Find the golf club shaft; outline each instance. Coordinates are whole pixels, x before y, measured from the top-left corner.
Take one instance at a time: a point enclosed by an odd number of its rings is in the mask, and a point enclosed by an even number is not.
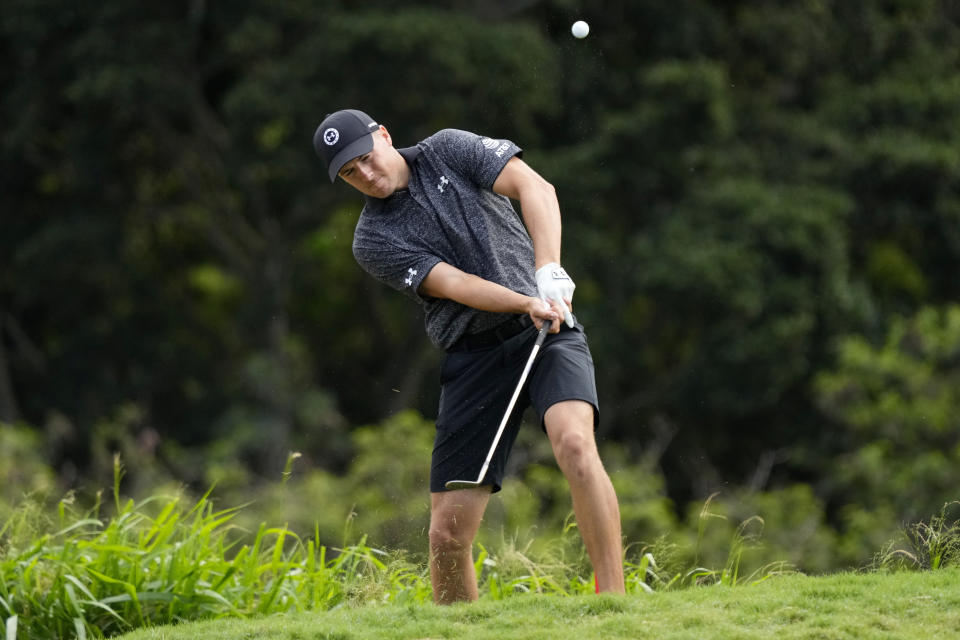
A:
[[[510,400],[477,479],[473,484],[479,485],[483,480],[507,423],[534,361],[539,350],[552,323],[547,321],[544,321],[539,331],[536,342],[526,363],[518,383]],[[453,483],[447,483],[448,486]]]

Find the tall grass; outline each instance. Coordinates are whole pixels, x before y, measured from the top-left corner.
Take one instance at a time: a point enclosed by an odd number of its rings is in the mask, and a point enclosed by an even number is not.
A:
[[[731,587],[756,584],[774,576],[797,572],[790,564],[784,561],[769,563],[745,574],[744,569],[745,554],[760,546],[764,523],[760,516],[753,516],[738,524],[730,539],[728,554],[723,566],[717,569],[710,569],[701,564],[701,551],[709,524],[714,520],[727,520],[726,516],[711,511],[710,506],[717,494],[712,494],[704,503],[698,517],[696,543],[693,550],[693,567],[683,566],[682,559],[685,555],[679,546],[664,535],[651,545],[641,547],[633,560],[628,550],[625,566],[628,587],[638,591],[670,590],[699,586],[722,585]]]
[[[332,548],[317,544],[318,532],[308,540],[283,527],[260,526],[256,532],[241,531],[232,521],[242,507],[217,510],[207,494],[188,504],[181,495],[155,496],[139,502],[121,499],[122,466],[116,461],[110,517],[101,514],[109,509],[98,502],[87,512],[76,511],[69,496],[58,502],[54,517],[45,518],[34,502],[26,501],[0,531],[0,614],[5,623],[6,640],[33,638],[102,638],[140,627],[217,617],[247,617],[286,611],[324,610],[343,605],[375,602],[422,603],[432,599],[426,562],[401,552],[390,553],[369,546],[365,540]],[[566,595],[591,593],[595,586],[574,525],[570,520],[556,543],[538,551],[516,539],[504,541],[499,549],[478,548],[476,568],[483,597],[498,600],[530,592]],[[642,548],[634,561],[628,557],[626,567],[628,591],[635,593],[710,583],[741,584],[737,574],[744,539],[738,534],[727,566],[714,572],[701,568],[676,573],[668,564],[658,566],[654,553],[670,559],[671,547],[662,541],[652,548]]]
[[[196,500],[185,500],[182,495],[156,496],[137,502],[121,498],[122,467],[116,462],[111,506],[96,504],[87,511],[76,510],[69,495],[48,515],[33,501],[25,501],[0,529],[0,615],[6,640],[42,638],[102,638],[145,626],[224,617],[244,618],[286,611],[325,610],[344,605],[383,602],[414,604],[432,600],[426,559],[406,552],[388,552],[368,545],[364,537],[352,544],[345,543],[336,548],[318,544],[319,532],[304,538],[286,528],[261,524],[256,531],[243,531],[233,523],[241,507],[216,510],[208,493]],[[781,562],[750,572],[744,571],[744,556],[758,544],[764,521],[754,516],[735,529],[725,563],[714,569],[703,567],[699,552],[710,522],[723,517],[711,512],[709,499],[700,512],[700,527],[693,553],[663,537],[648,545],[629,545],[625,561],[627,591],[634,594],[707,585],[747,586],[791,570]],[[562,596],[592,593],[595,584],[572,519],[553,545],[534,545],[515,539],[506,540],[496,549],[479,547],[475,562],[483,599],[499,600],[530,592]],[[940,517],[907,530],[914,545],[891,551],[887,556],[920,568],[939,568],[960,560],[960,525],[947,517],[946,507]]]
[[[111,517],[103,518],[101,503],[84,513],[75,512],[69,497],[58,502],[55,521],[45,521],[34,503],[26,502],[0,532],[0,615],[5,621],[6,640],[29,638],[102,638],[140,627],[217,617],[247,617],[279,612],[329,609],[339,605],[376,602],[423,603],[432,599],[426,564],[400,552],[389,553],[367,545],[365,537],[355,544],[332,548],[317,544],[318,533],[306,540],[284,527],[261,525],[255,533],[239,531],[231,521],[242,507],[216,510],[208,493],[189,506],[180,495],[154,496],[139,502],[120,498],[122,467],[116,461]],[[484,598],[501,599],[527,593],[573,595],[593,592],[594,581],[578,542],[575,523],[569,521],[557,543],[534,553],[531,545],[507,539],[497,551],[480,547],[475,562]],[[749,538],[741,527],[732,543],[729,561],[721,570],[698,568],[679,571],[672,567],[675,547],[662,540],[626,559],[627,592],[636,593],[706,584],[744,584],[738,569]],[[54,532],[29,535],[35,529],[48,529]],[[655,554],[669,561],[659,566]],[[713,517],[705,508],[702,518]]]
[[[873,568],[884,570],[935,570],[952,566],[960,566],[960,502],[956,501],[944,504],[939,514],[932,517],[929,522],[920,522],[907,525],[903,528],[901,539],[891,541],[874,559]]]
[[[292,610],[325,609],[350,600],[363,601],[388,597],[418,601],[429,598],[428,581],[420,569],[366,545],[364,541],[335,550],[301,538],[285,528],[262,525],[252,537],[230,525],[238,509],[215,510],[208,494],[186,507],[181,496],[153,497],[141,502],[121,501],[119,490],[121,471],[118,463],[115,475],[114,515],[104,521],[99,503],[86,513],[74,514],[69,499],[59,501],[54,532],[43,534],[24,544],[24,533],[35,507],[29,504],[0,531],[0,616],[5,620],[6,640],[21,638],[99,638],[121,633],[136,627],[223,616],[247,616]]]

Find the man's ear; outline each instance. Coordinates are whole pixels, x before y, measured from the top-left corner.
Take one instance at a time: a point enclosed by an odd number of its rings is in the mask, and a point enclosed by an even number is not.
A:
[[[375,134],[377,136],[381,136],[388,145],[392,147],[392,139],[387,129],[384,125],[380,125],[379,128]]]

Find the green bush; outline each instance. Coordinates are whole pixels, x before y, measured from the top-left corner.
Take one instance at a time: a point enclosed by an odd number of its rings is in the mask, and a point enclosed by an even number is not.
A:
[[[691,504],[687,512],[686,526],[673,537],[686,541],[687,547],[696,554],[686,561],[714,566],[723,563],[730,553],[730,540],[738,535],[744,543],[740,560],[744,571],[753,572],[773,563],[783,562],[803,572],[821,572],[836,568],[836,535],[827,524],[824,507],[808,485],[795,485],[762,493],[740,490],[729,493],[716,494],[702,504]]]
[[[238,516],[237,524],[252,530],[262,520],[285,523],[290,529],[303,535],[316,534],[321,544],[343,544],[359,532],[393,549],[425,549],[426,529],[429,519],[429,463],[434,431],[433,425],[411,410],[396,414],[379,424],[356,429],[351,433],[354,452],[351,464],[341,476],[321,469],[307,468],[310,460],[300,459],[295,462],[286,482],[265,484],[251,492],[248,485],[216,492],[217,500],[235,504],[249,501],[251,506]]]
[[[893,320],[882,343],[876,346],[861,336],[851,335],[839,342],[837,366],[816,379],[815,390],[821,407],[834,422],[845,445],[827,469],[823,484],[831,490],[828,498],[840,505],[841,528],[840,556],[853,563],[865,561],[864,551],[893,536],[901,523],[916,521],[957,498],[960,475],[960,306],[953,305],[941,308],[926,307],[911,316]]]
[[[56,485],[56,477],[42,456],[43,447],[39,433],[27,427],[0,423],[0,521],[4,521],[12,505],[21,502],[25,495],[36,494],[45,495],[51,492]]]

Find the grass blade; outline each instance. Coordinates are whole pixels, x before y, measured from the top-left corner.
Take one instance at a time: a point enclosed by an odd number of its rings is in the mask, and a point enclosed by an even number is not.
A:
[[[86,640],[87,636],[86,631],[86,626],[82,618],[77,617],[73,619],[74,628],[76,632],[76,636],[78,640]]]

